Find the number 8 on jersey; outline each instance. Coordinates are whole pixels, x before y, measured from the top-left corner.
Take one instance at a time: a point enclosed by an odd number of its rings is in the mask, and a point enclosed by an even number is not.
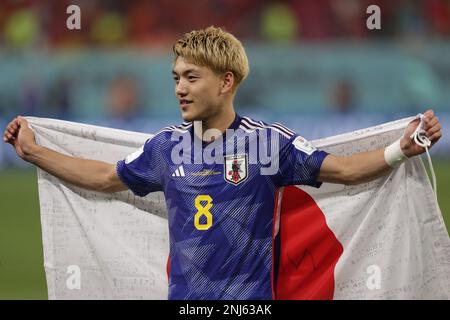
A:
[[[195,198],[195,206],[197,210],[197,211],[194,218],[194,223],[195,227],[199,230],[208,230],[212,225],[213,216],[209,210],[211,209],[213,205],[212,202],[212,198],[208,195],[200,195]],[[203,216],[207,217],[206,218],[206,224],[201,224],[199,219]],[[202,205],[202,201],[206,202],[206,205]]]

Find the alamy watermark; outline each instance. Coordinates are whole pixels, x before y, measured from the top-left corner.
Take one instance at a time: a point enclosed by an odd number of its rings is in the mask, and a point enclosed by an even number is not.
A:
[[[66,20],[66,27],[70,30],[81,30],[81,8],[77,5],[69,5],[66,10],[66,14],[70,14]],[[366,19],[366,27],[370,30],[381,29],[381,8],[377,5],[369,5],[366,10],[366,13],[371,15]]]
[[[381,268],[377,265],[371,265],[367,267],[366,272],[366,273],[370,275],[367,279],[366,281],[366,285],[369,290],[376,290],[381,289]]]
[[[70,14],[68,18],[66,20],[66,27],[70,30],[80,30],[81,28],[81,10],[79,6],[77,5],[69,5],[66,10],[66,14]]]
[[[377,5],[371,5],[367,7],[366,12],[366,13],[371,15],[366,19],[366,25],[369,30],[373,30],[376,29],[380,30],[381,28],[381,10],[379,6]]]
[[[66,273],[69,275],[66,280],[66,287],[70,290],[80,290],[81,288],[81,270],[79,266],[77,265],[68,265]]]
[[[260,171],[262,175],[273,175],[277,173],[279,168],[279,144],[280,140],[279,133],[274,130],[270,130],[270,139],[268,135],[268,130],[261,130],[257,135],[252,131],[247,131],[239,128],[237,129],[227,129],[223,135],[219,129],[208,129],[203,134],[203,140],[209,140],[214,137],[214,142],[209,144],[203,148],[201,138],[196,138],[192,139],[191,135],[183,131],[174,131],[171,136],[171,141],[179,142],[171,149],[171,159],[174,164],[224,164],[226,160],[224,154],[229,156],[238,155],[246,155],[246,160],[247,164],[261,164]],[[201,122],[195,124],[198,132],[202,132]],[[225,144],[222,142],[225,138]]]

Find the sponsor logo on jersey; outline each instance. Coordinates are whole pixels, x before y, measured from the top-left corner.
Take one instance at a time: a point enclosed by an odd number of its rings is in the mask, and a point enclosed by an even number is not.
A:
[[[248,175],[248,160],[246,154],[242,154],[240,155],[232,155],[224,157],[224,177],[225,181],[232,184],[237,185],[246,179]]]
[[[222,174],[222,172],[210,170],[211,169],[205,169],[199,172],[190,173],[192,174],[190,175],[197,176],[206,176],[213,175]]]

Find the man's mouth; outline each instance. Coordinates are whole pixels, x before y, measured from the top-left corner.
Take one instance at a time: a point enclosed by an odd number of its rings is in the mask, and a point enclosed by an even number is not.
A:
[[[180,106],[183,111],[185,111],[188,107],[193,101],[185,99],[181,99],[180,102]]]
[[[185,99],[181,99],[180,101],[180,105],[183,106],[187,105],[193,102],[193,101]]]

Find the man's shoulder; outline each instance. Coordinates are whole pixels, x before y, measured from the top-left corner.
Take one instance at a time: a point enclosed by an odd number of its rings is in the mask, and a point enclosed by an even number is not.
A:
[[[282,136],[287,139],[291,139],[296,135],[295,131],[294,131],[282,124],[278,122],[272,123],[267,123],[260,120],[256,120],[246,116],[241,117],[241,122],[239,128],[247,132],[254,132],[258,133],[268,131],[276,133]]]
[[[193,123],[186,123],[186,122],[179,125],[173,125],[162,128],[148,139],[145,144],[152,147],[168,145],[172,141],[178,141],[178,139],[172,139],[175,133],[178,136],[185,134],[189,134],[189,131]]]
[[[188,132],[192,125],[192,123],[184,122],[178,125],[173,125],[165,127],[159,130],[155,135],[161,135],[165,136],[169,135],[169,137],[171,133],[176,132],[184,133]]]
[[[182,124],[168,126],[161,129],[152,136],[152,140],[156,138],[162,139],[166,139],[171,137],[174,132],[183,133],[189,133],[189,129],[191,128],[192,124],[192,123],[183,122]]]

